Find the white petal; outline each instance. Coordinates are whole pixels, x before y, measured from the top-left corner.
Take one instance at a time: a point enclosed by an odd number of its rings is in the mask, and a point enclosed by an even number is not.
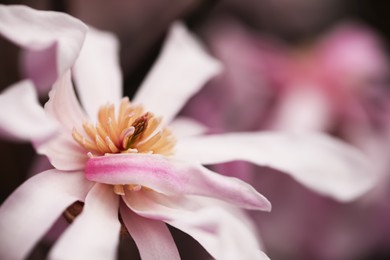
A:
[[[100,106],[104,105],[108,102],[113,103],[118,103],[122,96],[122,77],[119,64],[119,49],[118,42],[113,34],[96,30],[97,29],[90,28],[79,57],[75,63],[74,74],[77,90],[81,101],[88,115],[93,119],[97,117],[97,113]]]
[[[180,256],[171,234],[165,223],[160,221],[141,217],[132,211],[125,205],[121,203],[120,211],[121,209],[121,216],[128,231],[134,240],[138,248],[140,255],[143,260],[164,259],[180,259]]]
[[[115,259],[117,247],[119,242],[119,237],[120,223],[118,219],[118,215],[119,197],[113,191],[112,187],[104,184],[95,184],[86,197],[85,204],[82,212],[64,233],[59,240],[54,246],[49,255],[49,259],[85,259],[104,260]]]
[[[71,79],[71,74],[68,70],[54,85],[52,89],[49,94],[49,101],[45,105],[45,110],[54,118],[61,123],[64,128],[64,131],[68,131],[71,136],[73,128],[81,126],[85,117],[82,109],[81,108],[74,91],[73,86]]]
[[[194,238],[216,259],[268,259],[266,258],[261,258],[262,253],[256,238],[246,224],[233,213],[220,207],[218,202],[215,206],[211,200],[201,200],[194,197],[175,197],[165,196],[152,191],[146,191],[142,190],[138,192],[127,193],[124,200],[129,207],[137,213],[145,217],[163,221],[181,230]]]
[[[181,138],[190,136],[194,136],[204,134],[208,131],[207,127],[202,124],[199,122],[190,118],[184,117],[177,117],[169,126],[169,127],[173,132],[174,136],[177,138]]]
[[[26,50],[25,60],[23,64],[26,75],[33,80],[36,85],[40,87],[49,87],[53,84],[55,79],[60,76],[68,69],[72,66],[78,55],[85,37],[87,27],[80,21],[66,14],[57,12],[47,11],[40,11],[32,9],[26,6],[16,5],[14,6],[0,5],[0,34]],[[47,70],[53,62],[53,58],[56,61],[54,69]],[[33,57],[37,58],[35,63],[30,59]],[[51,57],[54,53],[55,57]],[[52,75],[54,71],[56,75]]]
[[[211,78],[221,71],[221,66],[217,61],[207,54],[198,41],[187,30],[181,23],[175,23],[170,31],[160,56],[136,95],[134,100],[138,103],[143,104],[147,110],[161,116],[169,123],[172,119],[180,110],[191,96],[198,92],[203,85]]]
[[[46,142],[36,147],[39,154],[42,154],[47,156],[51,164],[57,169],[65,171],[82,170],[85,166],[88,159],[87,152],[84,150],[73,140],[71,134],[65,133],[56,137],[48,142]]]
[[[2,135],[19,140],[30,141],[41,141],[53,135],[57,127],[55,121],[48,118],[39,102],[32,82],[25,80],[10,87],[0,95],[0,102],[1,106],[0,113],[0,135]]]
[[[177,156],[197,161],[203,164],[214,164],[237,160],[245,160],[263,166],[268,166],[285,172],[306,186],[322,194],[327,195],[342,201],[352,200],[368,191],[376,183],[376,176],[372,172],[371,164],[361,152],[350,146],[326,135],[311,133],[300,134],[263,132],[261,133],[240,133],[189,138],[178,143],[177,148]]]
[[[8,198],[2,205],[0,209],[0,259],[24,259],[33,247],[69,205],[78,200],[83,201],[87,193],[91,186],[90,182],[85,180],[82,172],[63,173],[57,170],[51,170],[38,174],[28,180],[23,184],[13,193]]]

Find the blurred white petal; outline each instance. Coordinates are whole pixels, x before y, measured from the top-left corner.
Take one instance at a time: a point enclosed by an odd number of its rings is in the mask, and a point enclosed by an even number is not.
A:
[[[1,106],[0,113],[0,135],[17,140],[30,141],[41,141],[50,137],[55,133],[57,126],[54,120],[49,119],[39,102],[32,82],[26,80],[13,85],[0,94],[0,102]]]
[[[36,85],[43,88],[47,91],[54,82],[56,78],[62,75],[67,70],[71,68],[77,57],[83,43],[87,28],[82,22],[69,15],[63,13],[48,11],[38,11],[26,6],[16,5],[0,5],[0,34],[24,49],[26,53],[22,62],[23,67],[27,77],[33,80]]]

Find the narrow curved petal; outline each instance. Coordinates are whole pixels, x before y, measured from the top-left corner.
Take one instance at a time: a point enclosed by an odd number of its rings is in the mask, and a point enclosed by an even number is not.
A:
[[[256,191],[253,187],[238,179],[224,176],[215,173],[200,165],[194,165],[156,155],[140,154],[133,154],[131,155],[115,155],[92,158],[88,160],[85,169],[85,174],[87,179],[101,183],[114,184],[138,184],[168,195],[197,195],[216,198],[233,204],[248,209],[270,210],[271,206],[268,200]]]
[[[172,130],[175,137],[180,139],[186,137],[190,136],[194,136],[204,134],[208,131],[208,128],[204,125],[197,121],[190,118],[184,117],[176,117],[169,126],[170,129]]]
[[[166,196],[152,191],[142,190],[138,192],[127,193],[124,200],[129,207],[138,214],[145,217],[163,221],[181,230],[194,238],[216,259],[264,259],[258,242],[252,230],[231,212],[221,207],[216,206],[208,200],[200,200],[193,197],[174,197]]]
[[[245,160],[263,166],[268,166],[282,171],[290,175],[304,185],[322,194],[344,201],[352,200],[366,192],[376,183],[376,177],[367,158],[359,150],[326,135],[311,133],[304,133],[300,134],[264,132],[260,133],[239,133],[188,138],[177,145],[177,154],[178,158],[195,160],[202,164],[214,164],[237,160]]]
[[[1,106],[0,113],[0,135],[12,138],[17,140],[30,141],[34,140],[39,141],[47,138],[51,136],[55,133],[57,126],[54,120],[50,120],[46,115],[42,107],[39,103],[34,87],[31,81],[26,80],[18,83],[10,87],[0,95],[0,102]]]
[[[118,103],[122,96],[122,77],[119,62],[119,45],[117,40],[113,34],[96,30],[97,29],[90,28],[79,57],[76,62],[73,71],[77,89],[81,102],[83,105],[90,118],[96,118],[99,107],[109,102],[112,103]]]
[[[56,170],[50,170],[36,175],[28,180],[23,184],[13,193],[8,198],[2,205],[0,209],[0,259],[24,259],[33,247],[69,205],[78,200],[83,201],[92,184],[84,178],[81,172],[66,173]]]
[[[74,127],[80,127],[82,124],[85,117],[82,108],[81,108],[74,91],[73,85],[71,79],[71,74],[68,70],[62,77],[60,77],[53,87],[49,94],[49,101],[45,105],[45,109],[49,115],[50,115],[62,124],[63,127],[71,134]]]
[[[118,214],[119,198],[113,191],[112,187],[102,184],[95,184],[88,194],[85,201],[84,207],[82,212],[64,233],[54,246],[49,255],[49,259],[89,259],[104,260],[115,259],[117,248],[119,241],[119,233],[121,224],[118,219]]]
[[[169,123],[180,110],[191,96],[198,92],[205,83],[211,78],[220,72],[221,68],[220,63],[206,53],[198,40],[194,38],[181,23],[176,22],[170,31],[159,58],[139,90],[136,95],[134,100],[138,103],[143,104],[147,110],[154,112],[163,117]]]
[[[122,203],[120,209],[122,219],[128,231],[134,240],[138,248],[140,255],[143,260],[166,259],[179,260],[180,256],[175,243],[169,230],[164,222],[141,217],[129,209],[126,205]]]
[[[87,153],[73,140],[71,134],[65,133],[54,138],[48,142],[38,145],[36,147],[38,153],[47,156],[51,164],[57,169],[65,171],[82,170],[85,166],[88,159]]]
[[[26,76],[33,80],[38,87],[42,87],[48,90],[54,82],[55,79],[63,74],[68,69],[72,66],[78,55],[84,40],[87,29],[86,25],[75,18],[63,13],[48,11],[38,11],[26,6],[12,5],[0,5],[0,34],[24,49],[26,52],[22,65]],[[32,57],[38,58],[36,62],[32,62]],[[54,61],[55,69],[50,68]]]

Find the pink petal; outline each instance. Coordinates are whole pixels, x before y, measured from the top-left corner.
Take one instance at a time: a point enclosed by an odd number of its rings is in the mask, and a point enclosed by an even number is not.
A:
[[[50,256],[51,259],[89,259],[100,260],[115,259],[119,238],[120,223],[118,219],[118,214],[119,198],[113,191],[112,187],[102,184],[96,184],[87,195],[82,213],[80,214],[60,238],[51,251]]]
[[[180,256],[171,234],[165,223],[163,222],[141,217],[136,214],[123,204],[121,204],[120,209],[122,219],[127,229],[137,245],[140,255],[143,260],[164,259],[180,259]]]
[[[180,110],[191,96],[198,92],[203,85],[211,78],[220,72],[221,68],[220,64],[205,52],[198,40],[194,38],[181,23],[175,23],[172,27],[159,58],[139,90],[135,97],[135,101],[144,105],[147,110],[157,113],[164,118],[169,123]]]
[[[69,132],[69,135],[71,135],[73,128],[81,126],[85,117],[83,112],[78,101],[73,88],[70,71],[67,71],[63,76],[59,78],[57,82],[54,84],[53,88],[49,94],[49,101],[45,105],[45,110],[53,117],[60,122],[65,129],[64,130]]]
[[[85,37],[87,27],[80,21],[68,15],[63,13],[44,11],[38,11],[25,6],[12,6],[0,5],[0,34],[21,47],[25,49],[26,53],[23,64],[26,76],[32,79],[37,86],[47,89],[54,83],[54,79],[60,76],[72,66],[78,55]],[[54,69],[48,69],[49,65],[53,65],[53,61],[56,61]],[[32,62],[31,57],[37,58],[37,62]],[[55,57],[51,57],[54,53]]]
[[[75,64],[74,71],[74,75],[79,96],[84,107],[91,118],[96,118],[99,107],[107,103],[107,102],[114,103],[119,102],[122,96],[122,77],[119,64],[119,49],[118,42],[114,35],[106,32],[102,32],[92,28],[90,28],[79,57]]]
[[[268,200],[261,195],[252,187],[239,179],[227,177],[217,174],[199,165],[178,161],[157,155],[139,154],[123,155],[113,155],[93,158],[88,160],[85,169],[86,178],[100,183],[115,184],[138,184],[168,195],[197,195],[216,198],[233,204],[243,208],[265,210],[270,210],[271,206]]]
[[[288,174],[306,186],[322,194],[344,201],[352,200],[366,192],[376,183],[376,177],[372,172],[371,165],[367,159],[359,150],[326,135],[311,133],[279,133],[264,132],[260,133],[238,133],[188,138],[177,145],[177,157],[194,160],[204,164],[214,164],[237,160],[245,160],[259,165],[272,167]]]
[[[56,126],[55,121],[51,120],[46,116],[45,112],[39,103],[34,87],[31,81],[25,80],[10,87],[5,91],[1,93],[0,98],[1,109],[0,110],[0,135],[19,140],[30,141],[34,140],[39,141],[47,138],[54,134],[57,126]]]
[[[191,236],[195,239],[216,259],[264,259],[258,242],[252,231],[239,217],[234,213],[220,207],[220,204],[216,204],[209,200],[200,200],[193,197],[171,197],[151,191],[141,190],[142,191],[126,193],[124,200],[131,209],[142,216],[163,221],[183,231]]]
[[[87,193],[91,186],[91,183],[85,180],[81,172],[66,173],[56,170],[50,170],[39,174],[29,179],[23,184],[13,193],[8,198],[2,205],[0,209],[0,259],[24,259],[33,247],[69,205],[78,200],[83,201]]]
[[[65,171],[83,170],[88,159],[87,153],[73,140],[71,134],[65,133],[51,140],[40,145],[36,145],[37,150],[39,154],[46,155],[53,166],[57,169]]]

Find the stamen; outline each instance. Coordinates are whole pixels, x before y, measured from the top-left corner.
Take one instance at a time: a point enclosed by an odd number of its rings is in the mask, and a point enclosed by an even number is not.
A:
[[[107,123],[109,135],[111,139],[115,144],[119,144],[118,136],[116,123],[114,118],[114,121],[110,116],[107,121]]]
[[[97,134],[96,128],[93,125],[93,124],[87,121],[84,121],[83,124],[84,131],[86,132],[89,138],[93,140],[94,139],[96,134]]]
[[[162,135],[161,131],[160,133],[158,133],[147,141],[143,143],[138,144],[137,147],[139,150],[143,151],[147,150],[151,150],[154,145],[161,139]]]
[[[126,185],[126,186],[129,191],[140,191],[142,188],[142,186],[137,184],[130,184]]]
[[[128,148],[130,149],[128,149],[122,152],[125,153],[138,153],[139,152],[138,149]]]
[[[119,150],[116,146],[112,141],[109,136],[106,136],[105,139],[105,141],[112,153],[118,153],[119,151]]]
[[[114,193],[118,195],[125,195],[125,193],[123,185],[114,185],[113,190],[114,188]]]
[[[97,133],[101,136],[107,136],[108,134],[103,125],[99,122],[98,122],[96,127]]]
[[[86,140],[77,130],[78,129],[73,128],[72,135],[73,138],[78,142],[80,146],[84,147],[86,150],[99,151],[97,147],[92,143]]]
[[[109,147],[108,146],[102,138],[98,135],[96,135],[95,138],[95,140],[97,147],[100,151],[100,152],[105,153],[105,151],[109,150]]]

